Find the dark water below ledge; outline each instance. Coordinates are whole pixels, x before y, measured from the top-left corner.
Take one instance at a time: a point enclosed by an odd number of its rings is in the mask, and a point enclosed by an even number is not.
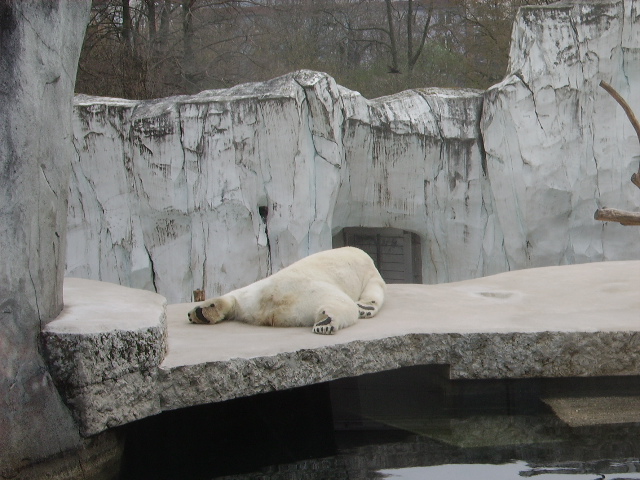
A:
[[[541,480],[640,480],[640,423],[570,427],[541,400],[553,396],[640,396],[640,377],[542,380],[478,381],[449,381],[446,367],[410,367],[397,370],[204,406],[169,412],[126,426],[126,441],[122,480],[287,479],[382,479],[507,480],[530,478]]]

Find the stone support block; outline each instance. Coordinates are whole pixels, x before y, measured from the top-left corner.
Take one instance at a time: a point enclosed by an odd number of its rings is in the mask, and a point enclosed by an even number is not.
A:
[[[46,326],[41,334],[49,367],[55,383],[73,412],[84,436],[92,435],[108,428],[161,412],[156,382],[158,366],[164,358],[167,350],[166,302],[163,296],[143,290],[136,290],[108,283],[80,279],[68,278],[64,281],[65,308],[58,318]]]

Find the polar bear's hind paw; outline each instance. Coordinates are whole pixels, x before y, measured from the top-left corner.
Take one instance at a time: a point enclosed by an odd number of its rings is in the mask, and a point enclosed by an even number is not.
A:
[[[331,317],[328,317],[316,323],[313,327],[312,331],[317,334],[328,335],[334,334],[337,331],[332,323]]]
[[[361,303],[357,303],[359,314],[359,318],[369,318],[375,315],[376,311],[377,311],[377,307],[373,305],[368,305]]]

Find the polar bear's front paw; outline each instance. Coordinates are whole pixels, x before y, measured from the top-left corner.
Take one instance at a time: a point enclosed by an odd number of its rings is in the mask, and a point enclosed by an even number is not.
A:
[[[328,335],[334,334],[337,331],[332,323],[331,317],[328,317],[316,323],[313,327],[312,331],[317,334]]]

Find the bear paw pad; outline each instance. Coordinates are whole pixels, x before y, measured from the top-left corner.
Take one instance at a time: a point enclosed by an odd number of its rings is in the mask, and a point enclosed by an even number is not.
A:
[[[329,317],[315,324],[312,329],[313,333],[325,335],[329,335],[334,334],[336,330],[334,326],[330,317]]]
[[[356,305],[358,306],[359,314],[359,318],[367,318],[372,317],[375,312],[376,308],[376,307],[359,303]]]

